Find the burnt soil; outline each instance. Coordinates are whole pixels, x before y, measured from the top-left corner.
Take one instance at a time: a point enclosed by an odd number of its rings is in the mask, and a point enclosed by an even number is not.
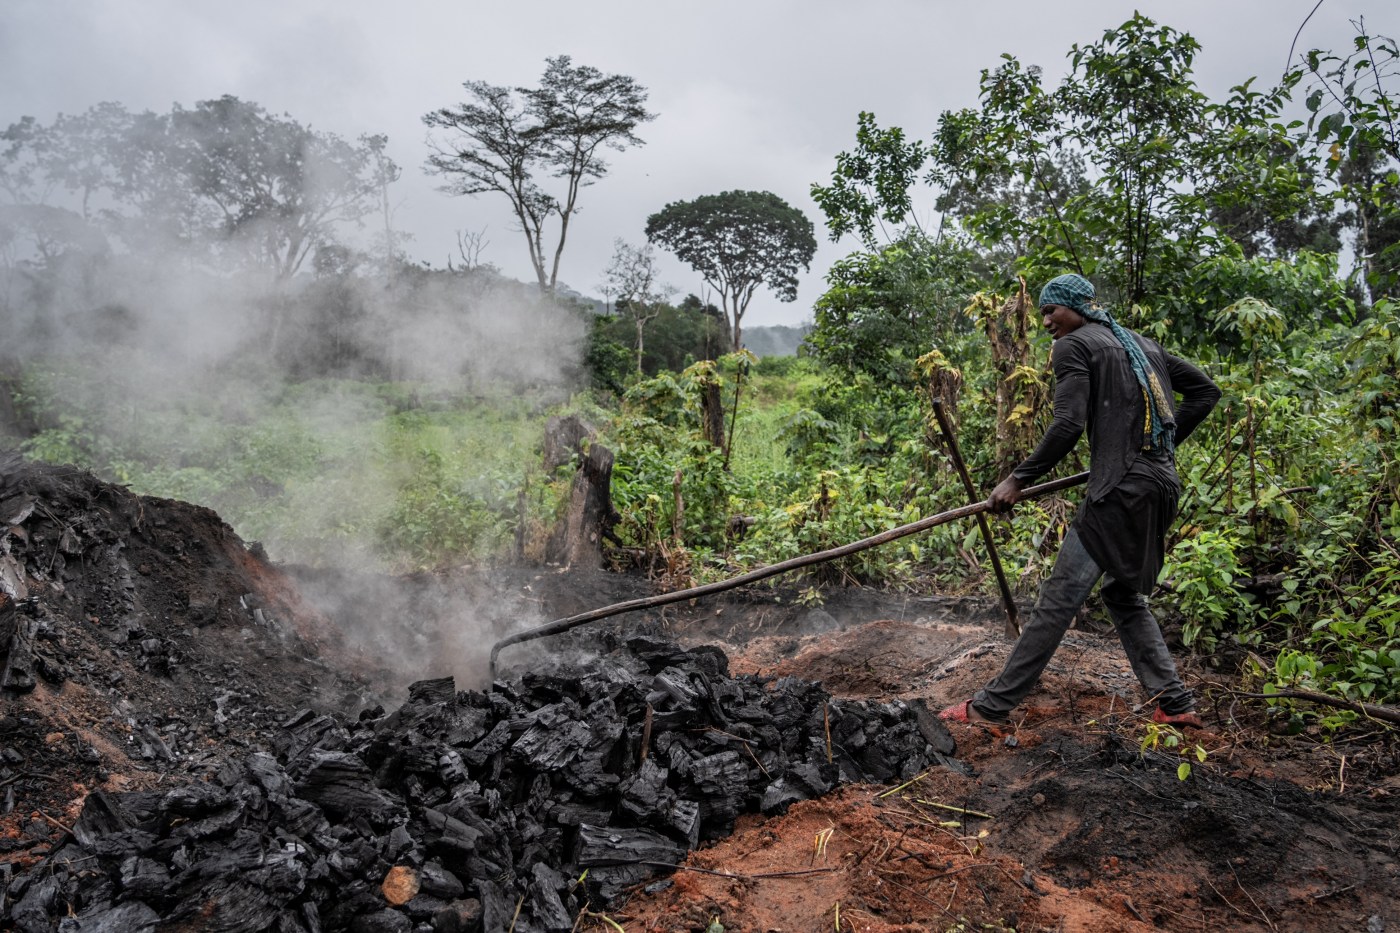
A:
[[[1207,728],[1173,748],[1163,733],[1155,749],[1135,684],[1115,638],[1075,630],[1011,727],[952,726],[958,763],[885,785],[852,784],[773,816],[743,815],[729,837],[702,844],[675,874],[575,917],[577,929],[625,930],[1400,930],[1400,755],[1392,735],[1360,728],[1325,740],[1312,727],[1292,736],[1259,705],[1233,697],[1234,675],[1183,660],[1187,681],[1202,695]],[[485,568],[394,583],[358,574],[277,567],[206,508],[133,494],[78,470],[40,466],[7,455],[0,458],[0,573],[10,591],[0,608],[8,685],[0,709],[0,888],[21,887],[64,842],[93,792],[158,791],[207,780],[224,762],[276,747],[294,713],[307,708],[352,724],[365,710],[402,703],[409,682],[454,673],[460,686],[488,688],[481,648],[509,629],[654,591],[640,578],[553,568]],[[819,607],[799,605],[795,589],[756,589],[643,618],[627,618],[506,658],[508,680],[536,664],[543,650],[614,647],[634,631],[723,649],[735,674],[815,680],[837,698],[944,705],[967,696],[998,669],[1008,649],[995,610],[982,601],[838,590]],[[469,598],[475,609],[469,638],[451,608]]]

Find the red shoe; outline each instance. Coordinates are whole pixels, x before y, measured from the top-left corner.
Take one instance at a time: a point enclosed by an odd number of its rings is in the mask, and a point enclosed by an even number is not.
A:
[[[1176,714],[1167,714],[1159,707],[1154,712],[1151,718],[1154,723],[1183,728],[1204,729],[1202,721],[1194,710]]]
[[[954,704],[944,709],[938,715],[941,720],[964,723],[979,724],[994,726],[999,724],[983,716],[971,707],[971,699]]]

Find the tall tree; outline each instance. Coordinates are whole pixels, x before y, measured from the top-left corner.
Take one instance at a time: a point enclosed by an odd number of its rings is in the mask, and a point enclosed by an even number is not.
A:
[[[773,193],[736,190],[672,203],[647,219],[647,238],[664,246],[702,275],[704,281],[718,293],[731,328],[732,347],[742,348],[742,319],[758,287],[767,286],[785,303],[796,299],[798,268],[808,269],[817,245],[811,220]]]
[[[577,211],[580,190],[605,176],[609,166],[602,156],[604,149],[622,150],[643,144],[635,128],[656,116],[645,109],[647,90],[630,76],[605,74],[594,67],[573,64],[569,55],[546,59],[546,68],[538,87],[513,89],[480,81],[464,82],[469,100],[425,114],[424,121],[433,131],[427,171],[448,178],[443,190],[459,195],[500,194],[508,199],[524,237],[540,289],[553,295],[572,218]],[[551,193],[540,184],[541,175],[560,180],[560,188]],[[558,218],[557,232],[549,244],[551,218]]]
[[[650,244],[638,247],[617,238],[613,256],[605,272],[605,279],[610,292],[617,296],[616,307],[619,313],[633,323],[635,330],[635,349],[637,372],[643,372],[644,339],[646,327],[662,313],[664,301],[675,289],[659,281],[655,252]]]
[[[314,131],[285,116],[270,115],[259,105],[226,95],[218,99],[197,102],[192,111],[176,106],[170,117],[171,159],[195,194],[217,208],[220,229],[226,240],[245,250],[283,281],[295,274],[311,251],[329,240],[337,224],[360,221],[373,208],[372,197],[378,192],[383,165],[376,161],[374,147],[368,140],[354,146],[333,134]]]

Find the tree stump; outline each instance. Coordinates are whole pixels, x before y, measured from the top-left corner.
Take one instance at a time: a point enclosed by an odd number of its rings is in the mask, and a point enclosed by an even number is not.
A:
[[[548,561],[573,566],[601,567],[603,563],[602,540],[611,536],[612,529],[621,518],[612,505],[610,495],[611,474],[614,462],[614,452],[600,444],[593,444],[583,455],[573,481],[567,511],[551,538],[546,553]]]
[[[582,453],[583,442],[594,436],[595,430],[575,414],[564,417],[551,416],[546,423],[543,447],[543,464],[546,472],[551,472],[567,462],[577,453]]]

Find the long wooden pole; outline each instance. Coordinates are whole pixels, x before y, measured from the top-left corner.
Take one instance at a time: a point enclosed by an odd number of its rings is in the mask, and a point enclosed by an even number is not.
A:
[[[657,607],[707,596],[815,564],[837,559],[960,519],[990,511],[990,502],[982,501],[927,517],[855,542],[770,565],[729,579],[669,593],[626,601],[550,622],[503,638],[493,645],[490,655],[490,675],[495,679],[499,654],[505,647],[565,632],[575,627],[626,612]],[[1090,474],[1084,472],[1024,489],[1020,497],[1022,501],[1038,498],[1085,483]]]
[[[1007,634],[1014,639],[1020,636],[1017,607],[1002,566],[992,531],[985,514],[979,512],[977,520],[982,537],[988,550],[1006,614]],[[941,399],[933,399],[932,406],[941,431],[948,446],[950,457],[963,482],[968,497],[971,502],[979,502],[976,490],[961,454],[956,436]]]

